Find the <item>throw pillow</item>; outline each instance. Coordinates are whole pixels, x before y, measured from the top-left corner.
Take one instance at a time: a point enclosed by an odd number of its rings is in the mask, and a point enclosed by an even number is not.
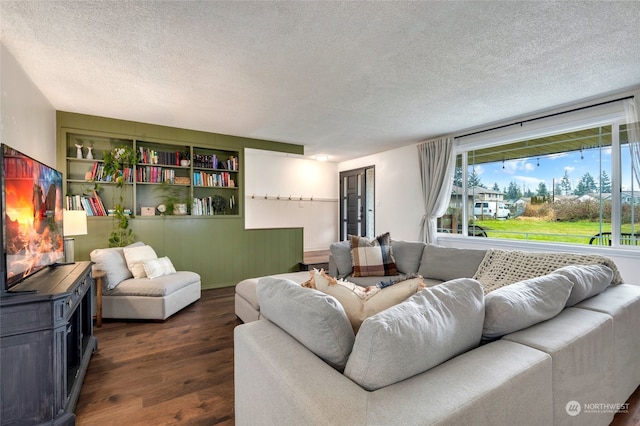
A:
[[[277,325],[292,336],[316,355],[339,371],[343,370],[352,348],[355,337],[349,321],[341,304],[333,297],[316,290],[303,288],[294,282],[286,279],[270,277],[264,277],[259,280],[256,287],[256,292],[262,315]]]
[[[370,392],[398,382],[428,370],[462,353],[477,347],[480,342],[484,317],[484,301],[483,289],[479,282],[466,278],[448,282],[426,289],[411,297],[406,301],[366,319],[357,334],[353,348],[343,374]]]
[[[431,244],[427,244],[424,249],[418,273],[425,278],[446,281],[461,278],[474,276],[487,251],[485,250],[452,248],[439,246]]]
[[[153,259],[157,259],[157,256],[153,248],[147,245],[137,247],[125,247],[123,251],[128,268],[131,272],[134,278],[142,278],[146,277],[143,261]]]
[[[426,244],[422,242],[400,241],[392,240],[391,244],[395,261],[399,272],[406,274],[414,274],[418,273],[424,249]]]
[[[572,282],[563,275],[554,273],[504,286],[489,293],[485,297],[485,317],[483,329],[483,339],[488,340],[496,339],[505,335],[531,326],[554,317],[562,311],[574,286]]]
[[[350,236],[351,246],[351,252],[353,263],[353,277],[376,276],[398,275],[398,273],[392,251],[389,232],[370,240],[364,237]]]
[[[362,287],[344,280],[337,280],[320,271],[315,270],[314,281],[317,289],[336,298],[343,307],[355,333],[357,333],[362,323],[365,319],[401,302],[425,287],[420,277],[404,280],[383,288],[376,286]]]
[[[150,279],[156,278],[162,276],[177,273],[172,263],[169,258],[165,256],[161,258],[146,260],[143,261],[143,265],[146,276]]]
[[[105,285],[107,290],[112,290],[120,283],[125,280],[132,277],[131,271],[128,269],[124,254],[124,248],[120,247],[96,249],[91,251],[90,256],[91,260],[94,264],[93,269],[106,272],[106,281]],[[143,242],[137,242],[127,246],[128,248],[144,246]]]
[[[351,255],[351,244],[350,239],[346,241],[335,242],[330,245],[330,253],[337,269],[336,277],[343,278],[349,275],[353,272],[353,263]]]
[[[566,303],[566,307],[572,306],[585,299],[589,298],[598,294],[605,290],[612,282],[614,274],[612,269],[604,265],[598,264],[590,265],[570,265],[558,269],[554,272],[562,275],[569,279],[573,284],[573,288],[569,297]]]

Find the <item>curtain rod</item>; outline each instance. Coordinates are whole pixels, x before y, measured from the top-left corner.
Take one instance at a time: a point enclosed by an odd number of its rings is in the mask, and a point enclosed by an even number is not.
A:
[[[496,130],[513,126],[518,125],[522,126],[525,123],[531,122],[560,115],[600,106],[615,102],[621,101],[634,98],[634,95],[630,95],[625,97],[624,97],[602,102],[595,104],[576,108],[569,110],[546,115],[534,118],[519,121],[512,123],[494,127],[489,129],[481,130],[454,137],[456,139],[462,138],[474,135]]]

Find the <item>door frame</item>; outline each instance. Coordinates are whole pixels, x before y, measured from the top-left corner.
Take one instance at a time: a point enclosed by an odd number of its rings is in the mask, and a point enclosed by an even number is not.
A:
[[[361,201],[361,222],[359,235],[371,238],[375,235],[375,166],[372,165],[359,168],[339,172],[339,198],[340,202],[339,213],[339,228],[340,240],[343,241],[347,239],[347,208],[347,199],[345,191],[345,177],[361,174],[363,176],[362,180]]]

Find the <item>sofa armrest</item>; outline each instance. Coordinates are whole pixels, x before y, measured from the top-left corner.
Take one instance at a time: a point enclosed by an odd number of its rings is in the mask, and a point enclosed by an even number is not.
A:
[[[237,326],[234,332],[235,425],[277,425],[294,424],[315,425],[338,424],[363,425],[367,412],[367,392],[324,362],[285,332],[267,320],[264,319],[247,324]]]

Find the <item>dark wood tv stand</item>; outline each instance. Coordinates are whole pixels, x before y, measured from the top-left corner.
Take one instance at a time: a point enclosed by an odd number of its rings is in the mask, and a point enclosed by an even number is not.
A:
[[[21,282],[0,298],[0,396],[1,406],[0,419],[2,424],[39,425],[75,425],[74,410],[92,353],[97,349],[97,340],[93,335],[92,312],[92,291],[91,262],[79,262],[72,264],[48,267]]]

